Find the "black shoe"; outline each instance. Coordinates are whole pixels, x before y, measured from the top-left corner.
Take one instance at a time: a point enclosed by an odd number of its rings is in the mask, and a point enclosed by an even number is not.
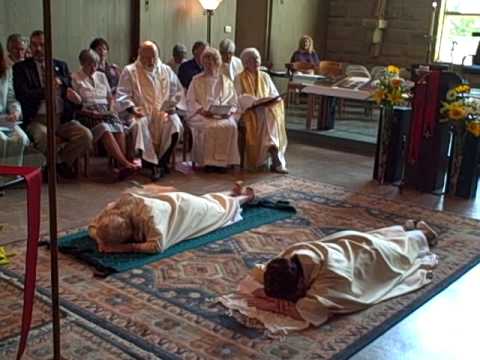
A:
[[[152,172],[151,179],[153,182],[157,181],[165,175],[164,169],[158,166],[154,166],[152,169]]]
[[[58,164],[57,165],[57,172],[60,177],[67,179],[75,179],[77,176],[75,172],[72,168],[72,167],[65,163],[60,163]]]

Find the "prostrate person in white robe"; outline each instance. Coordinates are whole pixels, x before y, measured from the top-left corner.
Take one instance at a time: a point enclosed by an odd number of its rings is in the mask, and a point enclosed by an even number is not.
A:
[[[225,75],[231,80],[234,81],[235,77],[243,71],[244,69],[242,62],[239,58],[234,55],[236,48],[235,44],[232,40],[228,39],[223,39],[219,44],[219,49],[222,59],[221,71]]]
[[[238,146],[238,137],[237,120],[235,116],[237,109],[237,98],[233,82],[220,72],[221,57],[217,49],[207,48],[202,55],[203,72],[193,78],[187,93],[188,123],[192,132],[192,161],[201,166],[205,166],[208,171],[222,171],[230,165],[238,165],[240,161]],[[220,115],[213,113],[214,107],[229,110]]]
[[[89,227],[90,237],[95,240],[99,251],[107,253],[133,252],[152,253],[162,252],[171,246],[184,240],[204,235],[217,229],[234,223],[241,220],[241,205],[253,199],[255,195],[252,188],[242,189],[241,184],[237,183],[232,191],[223,193],[213,193],[197,196],[188,193],[180,192],[171,187],[164,187],[156,185],[149,185],[140,190],[123,194],[118,201],[110,203],[91,223]]]
[[[122,72],[116,94],[117,111],[121,112],[126,111],[134,117],[135,121],[131,130],[135,151],[140,151],[143,160],[149,163],[153,170],[152,180],[157,180],[168,172],[168,163],[183,128],[180,118],[174,111],[176,106],[184,101],[184,91],[172,69],[160,61],[157,47],[152,41],[146,41],[140,46],[138,59],[126,67]]]
[[[285,153],[287,146],[287,139],[285,123],[284,105],[272,80],[268,74],[260,70],[261,59],[260,54],[255,48],[248,48],[242,51],[241,57],[245,70],[235,78],[235,85],[242,114],[241,124],[245,126],[245,168],[253,170],[266,165],[271,159],[271,170],[280,173],[287,173]],[[268,99],[276,100],[254,108],[251,106]]]
[[[265,265],[257,265],[252,271],[249,277],[256,280],[260,286],[248,301],[248,305],[254,308],[283,315],[316,326],[323,324],[333,315],[355,312],[377,303],[419,289],[432,281],[432,271],[438,262],[437,256],[430,252],[430,246],[435,245],[437,233],[422,220],[415,224],[411,220],[403,227],[398,225],[368,232],[350,231],[341,231],[317,241],[297,243],[291,246]]]

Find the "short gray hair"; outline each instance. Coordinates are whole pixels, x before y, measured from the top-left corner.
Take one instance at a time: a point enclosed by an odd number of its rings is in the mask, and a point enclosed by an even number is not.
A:
[[[244,49],[240,55],[240,57],[244,66],[245,66],[248,59],[255,58],[255,59],[258,58],[261,62],[261,57],[260,53],[257,49],[252,47],[253,48],[248,48]]]
[[[8,51],[10,49],[14,42],[19,42],[23,44],[25,46],[27,46],[27,40],[25,37],[18,33],[14,33],[8,36],[8,37],[6,46]]]
[[[85,49],[80,52],[79,57],[79,61],[82,66],[88,63],[94,63],[98,64],[100,62],[100,58],[99,56],[94,50],[90,49]]]
[[[232,40],[228,39],[223,39],[219,44],[219,49],[220,53],[229,53],[234,54],[236,49],[235,43]]]

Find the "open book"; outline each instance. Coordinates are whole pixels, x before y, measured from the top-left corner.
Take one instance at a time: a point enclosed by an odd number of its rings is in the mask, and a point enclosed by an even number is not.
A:
[[[6,115],[0,115],[0,132],[1,130],[6,131],[11,131],[16,125],[20,125],[23,123],[19,121],[15,122],[13,122],[7,121],[8,115],[9,114],[4,114]]]
[[[232,106],[230,105],[210,105],[209,109],[207,110],[210,112],[215,116],[224,118],[225,117],[229,115],[232,109]]]
[[[259,107],[266,106],[268,106],[276,102],[280,99],[286,96],[286,94],[282,94],[277,96],[271,97],[258,98],[254,96],[245,94],[239,97],[239,101],[241,108],[245,111],[253,110]]]

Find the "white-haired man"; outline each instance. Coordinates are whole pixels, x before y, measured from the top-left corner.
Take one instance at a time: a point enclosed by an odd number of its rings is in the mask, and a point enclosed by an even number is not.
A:
[[[244,70],[242,62],[239,58],[234,55],[236,48],[235,44],[232,40],[228,39],[223,39],[219,44],[219,49],[222,59],[222,63],[221,70],[223,74],[227,76],[230,80],[234,81],[235,77],[239,74]]]
[[[121,75],[116,94],[117,107],[119,112],[127,112],[134,116],[135,122],[131,131],[135,150],[141,152],[142,159],[153,167],[152,180],[157,180],[168,172],[168,163],[183,128],[180,118],[175,112],[177,106],[184,102],[184,90],[177,77],[170,67],[162,63],[159,58],[157,46],[151,41],[146,41],[140,46],[137,61],[125,67]]]

